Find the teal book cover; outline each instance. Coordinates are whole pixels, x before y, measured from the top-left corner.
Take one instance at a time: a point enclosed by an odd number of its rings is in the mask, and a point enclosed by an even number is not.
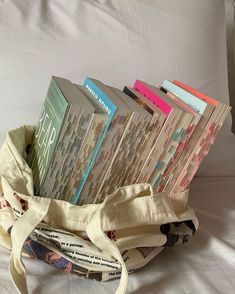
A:
[[[91,79],[88,78],[84,81],[84,85],[90,93],[94,99],[96,99],[108,115],[108,118],[103,132],[94,148],[90,162],[86,170],[82,181],[77,190],[77,191],[72,200],[72,203],[77,203],[78,200],[83,188],[90,171],[93,165],[99,150],[102,142],[106,134],[111,122],[114,115],[117,107],[116,106],[92,81]]]
[[[172,93],[178,97],[187,104],[190,105],[191,108],[202,115],[203,114],[206,107],[207,107],[207,103],[200,99],[183,89],[171,82],[167,80],[165,80],[162,85],[163,88],[168,91]]]
[[[34,181],[35,191],[36,194],[39,195],[41,185],[42,186],[47,173],[48,168],[52,159],[54,151],[56,147],[59,135],[61,130],[68,106],[68,102],[67,101],[61,92],[56,82],[55,82],[52,77],[49,87],[45,101],[43,107],[36,129],[28,160],[29,166],[32,168]]]

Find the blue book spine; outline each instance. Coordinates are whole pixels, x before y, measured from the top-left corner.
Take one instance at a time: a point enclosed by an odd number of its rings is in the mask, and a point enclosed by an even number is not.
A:
[[[208,104],[195,96],[188,92],[171,82],[167,80],[165,80],[162,85],[162,87],[166,90],[170,92],[179,98],[194,109],[194,110],[202,115],[207,105]]]
[[[88,78],[85,79],[84,85],[95,99],[96,99],[105,111],[107,112],[108,116],[107,122],[103,132],[100,137],[93,151],[90,162],[84,174],[84,176],[74,196],[73,195],[72,203],[76,204],[78,200],[83,188],[87,178],[93,165],[99,150],[102,142],[105,136],[113,117],[117,108],[115,104]]]

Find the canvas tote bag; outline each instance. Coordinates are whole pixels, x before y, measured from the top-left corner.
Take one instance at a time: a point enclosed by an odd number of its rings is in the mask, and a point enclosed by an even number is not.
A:
[[[114,278],[120,277],[120,282],[116,293],[126,293],[128,278],[128,274],[142,267],[160,253],[164,246],[171,246],[186,242],[191,238],[198,228],[198,221],[193,210],[187,205],[189,190],[170,196],[165,193],[154,193],[150,184],[137,184],[119,188],[112,194],[106,197],[104,203],[79,206],[64,201],[41,197],[34,195],[32,172],[25,160],[27,148],[32,143],[35,127],[23,126],[8,133],[0,153],[0,173],[1,177],[0,196],[0,244],[11,250],[10,263],[9,268],[12,279],[19,293],[28,294],[26,280],[26,270],[22,260],[22,255],[39,258],[55,267],[89,278],[104,281]]]

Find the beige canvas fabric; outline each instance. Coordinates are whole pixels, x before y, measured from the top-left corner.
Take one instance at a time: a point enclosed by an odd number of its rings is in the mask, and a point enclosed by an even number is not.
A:
[[[120,283],[116,293],[126,293],[128,278],[128,271],[131,272],[143,266],[159,253],[164,246],[177,244],[187,241],[187,237],[191,236],[191,232],[187,233],[188,228],[184,222],[190,221],[196,230],[198,226],[198,222],[194,212],[187,204],[189,191],[169,196],[165,193],[154,194],[150,184],[138,184],[119,188],[112,194],[108,196],[102,204],[95,204],[80,206],[73,205],[64,201],[34,196],[32,172],[25,160],[27,145],[32,143],[34,127],[24,126],[9,132],[0,152],[0,168],[2,191],[0,198],[0,244],[11,249],[10,266],[10,272],[13,282],[20,293],[28,293],[26,281],[26,270],[22,260],[22,249],[28,237],[44,246],[77,265],[87,269],[86,277],[91,273],[96,273],[102,281],[120,276]],[[174,244],[169,244],[171,235],[163,234],[162,225],[175,223],[181,224],[176,230],[179,237]],[[67,249],[75,244],[79,244],[80,248],[69,253]],[[112,233],[113,237],[109,236],[107,232]],[[124,258],[124,254],[128,254],[128,258]],[[10,235],[8,230],[12,227]]]

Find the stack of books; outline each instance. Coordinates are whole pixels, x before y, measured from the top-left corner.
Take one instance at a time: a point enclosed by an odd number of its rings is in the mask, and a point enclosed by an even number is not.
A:
[[[156,192],[166,191],[170,194],[178,193],[187,189],[202,161],[209,151],[216,138],[217,134],[231,109],[230,107],[176,80],[172,81],[165,80],[159,88],[142,81],[137,80],[132,87],[125,86],[123,91],[105,84],[96,79],[86,78],[83,85],[77,85],[66,79],[53,76],[51,80],[28,157],[28,164],[32,168],[36,195],[64,200],[76,204],[100,203],[119,187],[137,183],[150,183]]]

